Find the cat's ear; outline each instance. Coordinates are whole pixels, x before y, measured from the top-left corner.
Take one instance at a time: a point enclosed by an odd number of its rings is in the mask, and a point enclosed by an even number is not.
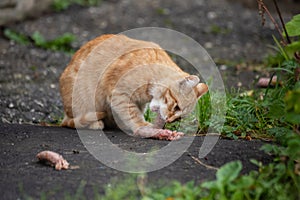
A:
[[[203,83],[199,83],[200,79],[196,76],[194,75],[190,75],[181,80],[179,84],[180,84],[180,89],[184,94],[188,94],[189,93],[193,90],[195,91],[197,98],[199,98],[203,95],[208,91],[208,87],[207,85]]]
[[[208,91],[208,87],[207,85],[203,83],[199,83],[199,85],[198,83],[194,89],[197,96],[197,98],[199,98],[203,95]]]
[[[181,80],[179,84],[180,84],[180,87],[187,88],[192,88],[196,86],[199,82],[200,80],[197,76],[193,75],[190,75],[186,77],[182,80]]]

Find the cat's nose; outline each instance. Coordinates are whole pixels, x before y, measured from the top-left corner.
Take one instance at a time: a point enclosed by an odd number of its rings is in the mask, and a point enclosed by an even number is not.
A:
[[[165,120],[166,123],[169,123],[171,119],[172,118],[166,117]]]

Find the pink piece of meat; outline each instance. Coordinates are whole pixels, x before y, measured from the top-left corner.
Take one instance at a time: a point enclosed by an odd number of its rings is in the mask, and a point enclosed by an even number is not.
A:
[[[55,152],[51,151],[43,151],[39,153],[38,153],[36,157],[37,157],[39,161],[44,162],[50,165],[55,167],[56,170],[67,169],[69,168],[69,163],[59,154]]]

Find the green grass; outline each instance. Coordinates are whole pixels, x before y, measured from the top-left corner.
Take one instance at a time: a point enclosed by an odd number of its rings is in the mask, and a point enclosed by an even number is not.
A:
[[[288,114],[284,98],[289,88],[277,87],[278,88],[266,89],[258,89],[247,92],[235,92],[227,93],[226,100],[226,106],[227,110],[224,125],[222,129],[218,127],[214,127],[214,120],[220,120],[218,119],[211,119],[212,111],[210,93],[208,93],[199,99],[194,112],[189,117],[177,122],[166,124],[165,128],[172,130],[178,130],[180,127],[193,128],[194,133],[188,132],[192,134],[199,133],[203,134],[207,132],[209,127],[222,133],[222,136],[235,139],[241,138],[245,138],[246,136],[250,136],[254,138],[273,137],[272,131],[280,127],[285,127],[292,128],[293,125],[285,119],[292,114]],[[152,122],[155,115],[148,109],[145,114],[146,121]],[[197,128],[192,127],[188,122],[192,122],[193,120],[197,120]],[[295,100],[298,96],[298,92],[297,95],[289,98]],[[293,105],[288,106],[293,108]],[[291,115],[289,118],[293,118]]]
[[[216,34],[222,34],[224,35],[229,34],[233,31],[232,30],[228,28],[224,28],[215,24],[214,24],[210,26],[210,33],[218,35]]]
[[[24,34],[14,31],[10,29],[5,29],[4,32],[5,37],[20,44],[27,45],[31,44],[37,47],[54,51],[60,51],[73,54],[75,51],[73,47],[72,48],[72,44],[76,39],[76,38],[73,34],[67,33],[66,33],[51,40],[46,40],[43,35],[42,35],[37,31],[32,34],[33,35],[27,36]]]
[[[75,52],[72,46],[71,47],[72,42],[74,42],[76,38],[73,34],[67,33],[63,34],[63,35],[56,38],[52,40],[47,41],[39,32],[35,32],[31,37],[33,41],[36,46],[45,49],[47,49],[55,51],[60,51],[69,53],[73,53]]]
[[[75,4],[83,6],[95,6],[99,5],[102,1],[103,0],[54,0],[53,4],[53,8],[57,11],[60,11],[65,10],[70,7],[70,6]]]

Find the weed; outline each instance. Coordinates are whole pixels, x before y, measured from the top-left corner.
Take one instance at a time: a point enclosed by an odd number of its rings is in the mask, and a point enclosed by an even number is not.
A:
[[[35,32],[31,37],[34,42],[34,44],[38,47],[45,49],[49,49],[55,51],[61,51],[69,53],[74,53],[74,50],[71,45],[72,42],[75,41],[75,36],[69,33],[66,33],[52,40],[48,41],[46,41],[44,37],[38,32]]]
[[[136,199],[140,199],[141,194],[137,186],[137,184],[135,176],[128,176],[123,179],[123,181],[112,180],[111,183],[106,186],[105,191],[105,195],[100,198],[102,200],[118,200],[122,199],[127,200]],[[97,194],[97,190],[96,189],[95,194]],[[98,196],[100,195],[95,195]]]
[[[192,182],[185,184],[184,185],[176,181],[166,186],[159,188],[148,188],[147,193],[143,196],[142,200],[156,200],[160,199],[171,200],[175,199],[178,200],[183,200],[187,199],[192,200],[200,199],[203,194],[203,190],[198,186],[197,186]]]
[[[86,185],[87,182],[83,180],[82,180],[79,185],[75,193],[73,194],[65,193],[65,195],[64,199],[67,200],[74,200],[85,199],[84,197],[83,199],[84,195],[84,189]]]
[[[199,131],[197,132],[207,132],[209,125],[209,121],[211,114],[211,108],[210,97],[209,92],[205,94],[199,99],[199,100],[197,104],[195,109],[196,115],[198,122]]]
[[[54,0],[53,7],[56,11],[60,11],[65,10],[72,5],[75,4],[83,6],[96,6],[100,4],[102,0]]]
[[[276,161],[265,166],[261,163],[255,160],[250,161],[258,166],[258,171],[251,171],[249,174],[241,175],[242,165],[240,161],[236,161],[228,163],[223,166],[217,171],[215,180],[203,182],[201,185],[195,185],[192,181],[184,184],[175,181],[162,187],[149,186],[143,189],[143,196],[137,189],[137,181],[131,177],[118,182],[117,185],[113,184],[116,188],[113,192],[111,185],[107,188],[104,197],[99,199],[135,199],[150,200],[163,199],[194,200],[198,199],[202,200],[231,199],[272,199],[276,200],[285,199],[297,199],[299,196],[298,192],[300,188],[300,176],[294,173],[294,169],[299,171],[297,164],[299,165],[299,162],[295,164],[294,159],[299,159],[300,151],[298,147],[300,144],[299,135],[292,134],[288,137],[293,137],[293,140],[288,139],[288,141],[295,141],[287,143],[287,148],[269,145],[269,146],[264,147],[265,150],[277,154]],[[280,156],[284,154],[292,155],[291,159],[287,160],[289,158],[282,159]]]
[[[4,36],[11,40],[16,42],[22,44],[26,45],[30,43],[30,39],[25,35],[9,29],[5,29],[4,32]]]
[[[149,106],[148,104],[145,112],[144,115],[145,120],[151,123],[153,122],[157,115],[156,113],[151,111],[149,107]]]
[[[230,29],[221,27],[215,24],[214,24],[212,25],[211,25],[210,29],[210,33],[215,34],[223,34],[225,35],[230,33],[231,32],[233,31]]]
[[[45,49],[47,49],[55,51],[61,51],[67,53],[71,53],[71,54],[75,52],[71,44],[75,41],[76,37],[72,34],[68,33],[66,33],[52,40],[47,40],[38,32],[34,32],[31,36],[27,36],[21,33],[19,33],[9,29],[5,29],[4,31],[4,35],[9,39],[18,43],[25,45],[27,45],[31,43],[36,46]]]
[[[167,15],[171,12],[167,9],[163,8],[157,8],[156,11],[157,14],[162,15]]]

